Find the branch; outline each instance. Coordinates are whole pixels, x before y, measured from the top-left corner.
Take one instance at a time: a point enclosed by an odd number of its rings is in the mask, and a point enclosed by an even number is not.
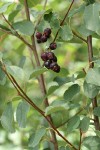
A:
[[[72,31],[73,34],[84,42],[87,43],[87,42],[88,41],[79,35],[73,30]]]
[[[72,2],[69,7],[66,14],[65,15],[63,19],[60,24],[60,26],[63,26],[64,22],[68,15],[74,2],[74,0],[72,0]],[[57,32],[53,41],[54,43],[56,39],[60,30],[60,27]]]
[[[44,112],[32,102],[32,101],[22,89],[17,82],[14,77],[7,72],[6,67],[1,61],[0,64],[1,62],[3,72],[4,72],[13,85],[21,97],[24,99],[36,110],[47,120],[55,132],[65,141],[66,141],[67,144],[75,150],[77,150],[63,135],[58,131],[50,120],[49,116],[45,116],[45,112]]]
[[[93,59],[93,55],[92,42],[92,36],[91,35],[87,37],[88,53],[88,55],[89,59],[88,57],[89,63],[89,68],[94,68],[94,62],[92,61]],[[96,130],[100,130],[100,125],[98,116],[95,116],[94,114],[94,122],[95,128]],[[98,107],[97,101],[97,97],[96,97],[92,99],[92,105],[93,109],[96,107]]]
[[[32,35],[31,38],[32,44],[32,48],[31,48],[33,52],[35,59],[37,67],[38,66],[40,66],[40,63],[37,51],[35,42],[34,35]],[[46,89],[44,81],[44,79],[43,75],[40,75],[40,77],[38,79],[40,86],[42,92],[45,97],[46,94]],[[53,141],[55,150],[58,150],[58,145],[55,132],[52,130],[51,131],[52,139]],[[25,9],[27,20],[31,21],[30,20],[30,15],[29,11],[28,4],[27,0],[24,0]],[[49,117],[47,118],[49,121],[50,126],[52,126],[52,120],[51,116],[47,116]],[[45,103],[45,107],[48,107],[49,105],[47,97],[44,102]]]
[[[79,146],[79,150],[81,150],[82,138],[82,132],[80,128],[80,141]]]

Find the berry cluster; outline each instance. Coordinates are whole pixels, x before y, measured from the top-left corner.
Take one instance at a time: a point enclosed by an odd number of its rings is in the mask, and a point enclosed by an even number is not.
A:
[[[59,73],[60,71],[60,67],[57,63],[57,58],[54,54],[53,52],[49,51],[47,52],[45,52],[41,54],[41,58],[44,62],[44,66],[48,69],[50,69],[54,71],[55,72]],[[51,32],[51,29],[50,28],[46,28],[43,33],[43,34],[39,32],[36,33],[37,42],[39,43],[43,43],[47,41],[47,40],[50,36]],[[54,50],[57,48],[57,44],[54,42],[52,42],[49,46],[49,48],[47,49]]]
[[[37,43],[42,43],[46,42],[48,38],[49,38],[51,33],[51,29],[50,28],[46,28],[43,33],[43,34],[39,32],[36,33]]]
[[[45,52],[41,54],[41,57],[44,62],[44,66],[48,69],[50,69],[54,71],[55,72],[59,73],[60,71],[60,67],[57,63],[57,58],[54,54],[53,52]]]

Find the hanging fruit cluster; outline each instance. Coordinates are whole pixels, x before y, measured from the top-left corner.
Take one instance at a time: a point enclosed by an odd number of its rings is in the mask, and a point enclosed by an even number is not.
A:
[[[48,51],[50,48],[50,51],[43,52],[41,55],[41,59],[45,62],[44,63],[43,65],[48,69],[50,69],[54,71],[55,72],[59,73],[60,71],[60,67],[57,63],[57,58],[53,52],[51,52],[51,50],[55,50],[57,48],[57,44],[54,42],[52,42],[49,46]],[[51,29],[50,28],[46,28],[43,33],[43,34],[39,32],[36,33],[37,43],[42,43],[46,42],[48,38],[49,38],[51,33]]]

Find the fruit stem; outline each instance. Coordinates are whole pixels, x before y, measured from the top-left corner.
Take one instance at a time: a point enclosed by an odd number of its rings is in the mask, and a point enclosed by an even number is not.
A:
[[[94,68],[93,55],[92,41],[92,36],[91,35],[87,37],[88,53],[88,57],[90,58],[88,58],[89,62],[89,68]],[[95,116],[94,114],[94,122],[95,128],[96,130],[100,130],[100,125],[98,116]],[[93,111],[95,107],[98,107],[97,101],[97,97],[96,97],[92,99],[92,103]]]

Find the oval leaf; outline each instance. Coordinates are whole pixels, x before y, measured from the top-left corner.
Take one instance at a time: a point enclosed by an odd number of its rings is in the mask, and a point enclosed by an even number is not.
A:
[[[69,120],[69,121],[67,125],[67,131],[68,133],[71,132],[79,126],[80,122],[80,117],[79,116],[75,116],[73,117]]]
[[[90,84],[85,81],[83,86],[84,88],[84,92],[86,96],[90,98],[94,98],[98,93],[99,91],[98,87],[92,84]]]
[[[86,78],[86,82],[92,84],[97,85],[95,86],[100,86],[100,68],[92,68],[94,69],[90,68],[87,73]]]
[[[90,122],[90,118],[86,117],[84,117],[81,122],[80,125],[80,127],[82,131],[83,132],[89,131],[88,130]]]
[[[65,25],[62,27],[61,28],[59,32],[60,37],[65,41],[68,41],[72,39],[73,38],[73,34],[70,28],[68,27],[70,26]]]
[[[44,136],[46,132],[46,128],[42,127],[43,128],[38,129],[35,134],[35,136],[31,136],[30,139],[29,143],[29,147],[36,147],[38,145],[42,138]]]
[[[68,101],[71,101],[74,96],[78,93],[80,92],[80,88],[78,84],[75,84],[71,86],[65,91],[64,95],[64,99]]]
[[[42,67],[43,68],[40,67],[35,69],[34,70],[30,76],[30,79],[38,76],[42,74],[47,71],[49,71],[47,69]]]
[[[6,108],[5,108],[3,113],[1,117],[1,123],[2,125],[7,131],[12,133],[15,132],[14,127],[14,112],[12,107],[12,103],[10,102],[8,103],[7,104]]]
[[[29,104],[23,101],[24,102],[20,102],[18,105],[16,112],[16,120],[18,123],[20,127],[25,128],[26,126],[27,113],[28,113],[30,106],[29,108]]]
[[[100,105],[99,107],[95,107],[93,112],[95,113],[93,114],[99,117],[100,117]]]
[[[51,114],[55,112],[68,110],[67,106],[66,105],[65,103],[64,105],[56,106],[50,106],[46,108],[45,113],[47,115]]]
[[[30,36],[32,36],[34,32],[34,27],[31,21],[27,21],[25,20],[23,21],[17,22],[13,24],[14,29],[22,34]]]
[[[0,14],[6,12],[8,7],[13,3],[8,2],[10,3],[5,3],[4,5],[0,6]]]

